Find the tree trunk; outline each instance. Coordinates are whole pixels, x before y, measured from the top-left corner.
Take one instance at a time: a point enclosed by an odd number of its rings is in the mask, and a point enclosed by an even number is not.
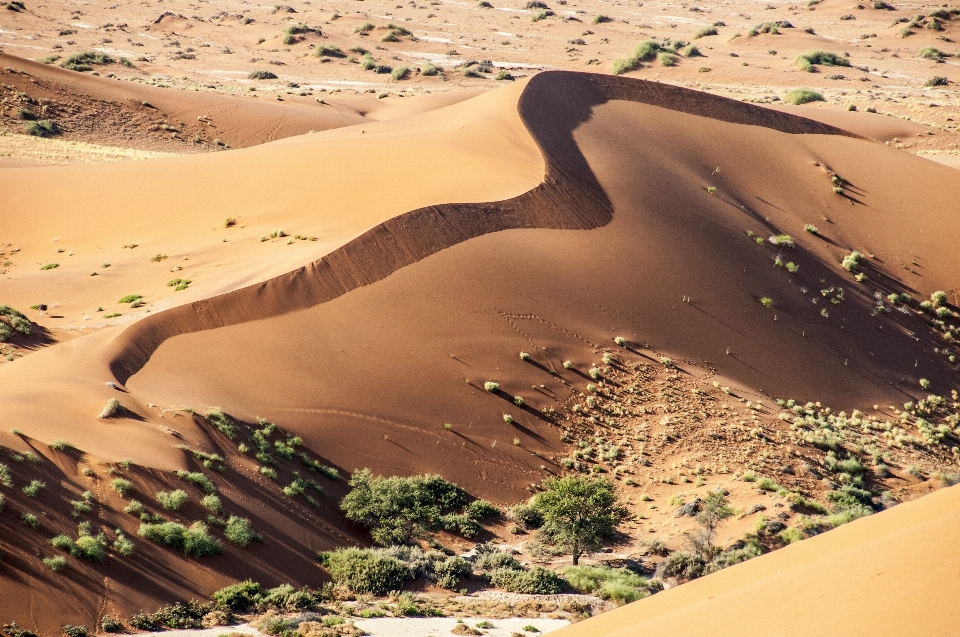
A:
[[[575,550],[573,553],[573,566],[577,566],[579,561],[580,553],[580,552]]]

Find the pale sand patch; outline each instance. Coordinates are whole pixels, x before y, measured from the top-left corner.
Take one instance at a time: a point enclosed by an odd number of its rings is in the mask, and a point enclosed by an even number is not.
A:
[[[450,634],[457,623],[457,618],[375,618],[355,620],[355,625],[372,637],[439,637]],[[491,637],[509,637],[515,633],[520,633],[530,637],[555,631],[570,624],[568,620],[554,619],[536,619],[524,618],[494,619],[478,617],[479,618],[464,618],[462,622],[472,627],[485,620],[494,626],[488,629],[482,629],[484,635]],[[217,637],[221,635],[241,634],[259,637],[264,634],[249,624],[202,629],[171,630],[158,633],[164,637]],[[539,632],[527,631],[522,630],[528,626],[535,626]]]
[[[176,156],[175,153],[142,150],[99,145],[85,142],[43,138],[27,135],[7,132],[0,135],[0,162],[16,162],[20,165],[62,165],[82,163],[96,163],[151,159]]]
[[[439,637],[450,634],[457,623],[456,618],[375,618],[377,619],[356,620],[355,625],[373,637]],[[462,622],[473,628],[481,621],[488,621],[494,627],[482,630],[483,634],[489,637],[509,637],[514,633],[520,633],[529,636],[552,632],[570,624],[568,620],[519,618],[501,619],[465,618]],[[535,626],[540,632],[523,632],[524,626]]]

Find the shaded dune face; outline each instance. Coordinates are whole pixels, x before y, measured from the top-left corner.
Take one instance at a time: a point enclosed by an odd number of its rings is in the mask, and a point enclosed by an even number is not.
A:
[[[164,401],[226,405],[244,419],[262,414],[285,424],[346,470],[369,465],[384,473],[440,472],[478,493],[501,499],[521,498],[524,486],[546,475],[542,458],[562,449],[557,426],[539,413],[586,385],[583,378],[561,366],[567,358],[588,367],[618,333],[683,362],[693,374],[729,379],[761,394],[842,405],[907,400],[921,376],[950,379],[950,367],[930,353],[931,338],[918,342],[895,320],[872,316],[874,287],[858,286],[838,265],[842,254],[859,247],[900,213],[886,206],[886,193],[902,185],[877,181],[856,160],[866,155],[888,175],[930,169],[927,164],[823,124],[750,105],[654,83],[559,72],[535,76],[519,99],[519,114],[542,151],[547,168],[544,184],[518,197],[490,204],[451,204],[415,210],[376,227],[323,259],[262,284],[165,312],[131,326],[111,347],[111,368],[135,393]],[[935,242],[921,246],[939,264],[930,271],[950,273],[950,252]],[[828,170],[844,173],[850,184],[847,198],[835,194]],[[795,248],[772,246],[765,238],[783,232],[796,238]],[[884,275],[881,261],[869,273],[891,289],[909,289]],[[833,305],[819,290],[830,288],[845,288],[842,302]],[[773,264],[777,254],[801,267],[796,276]],[[444,422],[467,431],[463,438],[438,435]],[[933,228],[938,208],[932,197],[921,203]],[[802,232],[809,220],[824,226],[823,239]],[[485,380],[499,381],[502,391],[491,395],[481,389]],[[535,366],[519,360],[518,351],[534,352]],[[525,411],[510,404],[514,394],[526,398]],[[772,309],[759,304],[762,297],[772,297]],[[745,230],[765,240],[759,246]]]

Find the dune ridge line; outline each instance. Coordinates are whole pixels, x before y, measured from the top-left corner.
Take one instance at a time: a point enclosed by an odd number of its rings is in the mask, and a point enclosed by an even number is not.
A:
[[[549,71],[532,77],[516,104],[520,118],[544,157],[545,179],[538,187],[516,197],[499,202],[433,205],[410,211],[376,226],[322,258],[283,275],[258,284],[171,309],[143,319],[127,328],[112,342],[108,356],[110,370],[122,384],[139,371],[164,341],[177,335],[273,317],[327,302],[355,289],[380,281],[399,269],[466,240],[502,230],[528,228],[587,230],[604,226],[613,218],[613,207],[571,135],[577,126],[591,118],[591,108],[612,100],[640,102],[731,123],[760,126],[791,134],[860,136],[814,120],[684,88],[643,80],[565,71]]]

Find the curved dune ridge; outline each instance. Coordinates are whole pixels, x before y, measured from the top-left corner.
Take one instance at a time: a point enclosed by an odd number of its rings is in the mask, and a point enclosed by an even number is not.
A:
[[[522,228],[589,229],[605,225],[613,217],[610,203],[573,139],[572,131],[590,116],[590,108],[610,100],[624,100],[660,106],[721,121],[756,125],[793,134],[852,134],[801,117],[781,117],[777,112],[723,98],[701,98],[702,94],[685,89],[643,81],[626,82],[566,72],[554,72],[535,76],[517,104],[520,115],[543,153],[547,169],[543,185],[511,200],[487,204],[447,204],[415,210],[387,221],[316,262],[288,274],[250,288],[198,302],[140,321],[118,340],[116,353],[112,356],[111,368],[122,382],[138,371],[161,342],[177,334],[247,322],[306,308],[337,297],[353,289],[378,281],[395,271],[463,241],[491,232]]]
[[[960,550],[953,531],[960,522],[960,489],[954,486],[804,541],[554,632],[557,637],[625,637],[640,634],[654,636],[709,634],[714,636],[772,634],[784,637],[804,636],[828,626],[850,636],[922,634],[937,637],[955,635],[960,624],[960,611],[955,602],[960,590]]]
[[[195,275],[201,300],[172,296],[138,320],[64,342],[0,368],[0,444],[41,454],[48,501],[9,497],[8,507],[45,507],[43,532],[10,550],[3,561],[18,575],[0,583],[0,617],[53,629],[103,611],[126,614],[180,598],[201,597],[235,579],[316,584],[315,550],[366,541],[336,510],[344,482],[330,482],[317,510],[291,502],[204,421],[172,407],[207,409],[217,404],[242,423],[262,416],[303,439],[303,448],[343,473],[365,466],[380,474],[440,473],[474,495],[505,504],[526,498],[529,485],[559,471],[564,402],[585,388],[584,370],[616,336],[626,337],[637,356],[669,356],[686,374],[736,385],[743,396],[821,401],[838,409],[902,402],[920,395],[919,378],[927,378],[941,395],[958,386],[957,377],[920,317],[874,313],[876,293],[948,291],[954,306],[960,301],[959,217],[949,214],[960,193],[953,171],[813,120],[649,81],[550,71],[518,84],[431,113],[295,138],[224,154],[157,160],[137,174],[88,166],[6,171],[0,178],[36,186],[39,204],[15,193],[27,211],[11,225],[17,242],[37,252],[60,223],[67,240],[83,241],[83,223],[99,222],[115,244],[128,240],[110,224],[134,228],[124,211],[141,202],[151,237],[145,252],[175,251],[178,233],[191,247],[224,243]],[[57,577],[37,563],[51,535],[76,528],[55,506],[88,487],[80,471],[94,462],[131,458],[139,465],[134,486],[141,499],[177,483],[168,472],[193,467],[181,444],[225,455],[225,472],[214,476],[230,513],[250,518],[265,542],[196,561],[140,540],[135,559],[83,564]],[[137,519],[120,513],[126,502],[102,486],[97,494],[103,523],[135,535]],[[293,245],[262,243],[255,236],[292,218],[321,240]],[[209,228],[242,204],[251,219],[243,250]],[[840,266],[841,258],[855,248],[866,255],[862,285]],[[63,192],[41,192],[45,175],[65,179],[81,203],[64,206]],[[77,272],[64,291],[91,300],[94,282]],[[200,189],[205,177],[240,169],[224,191]],[[24,608],[53,599],[63,600],[62,613],[28,617]],[[118,398],[127,410],[121,419],[95,419],[108,398]],[[772,265],[777,253],[800,266],[796,275]],[[772,246],[766,236],[792,234],[796,247]],[[844,287],[843,301],[828,305],[819,292]],[[61,437],[79,450],[54,453],[46,444]],[[3,532],[22,534],[16,517],[0,516]],[[171,174],[186,174],[180,195],[165,187]],[[151,285],[163,291],[167,260]],[[834,173],[844,176],[845,193],[834,193]],[[246,183],[267,173],[282,184]],[[97,189],[117,196],[83,203]],[[486,380],[499,382],[500,392],[483,391]],[[818,236],[802,231],[809,222],[820,227]]]

